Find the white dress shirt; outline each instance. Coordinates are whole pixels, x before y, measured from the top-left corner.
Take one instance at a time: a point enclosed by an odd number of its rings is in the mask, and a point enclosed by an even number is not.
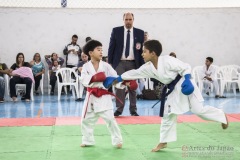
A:
[[[124,46],[122,55],[121,60],[135,60],[134,55],[133,47],[134,41],[133,32],[133,28],[130,29],[130,47],[129,56],[127,57],[125,57],[126,44],[127,38],[128,29],[124,27]]]

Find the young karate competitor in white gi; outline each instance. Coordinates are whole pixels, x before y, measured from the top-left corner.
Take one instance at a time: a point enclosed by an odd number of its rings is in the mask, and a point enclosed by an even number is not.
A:
[[[205,63],[205,64],[202,69],[202,74],[201,72],[200,78],[203,80],[204,88],[206,88],[206,94],[209,95],[211,88],[211,84],[213,84],[213,87],[215,91],[215,98],[227,98],[224,96],[220,95],[219,86],[217,79],[217,67],[213,65],[212,66],[213,60],[213,58],[211,57],[207,57]]]
[[[84,107],[82,113],[81,126],[82,138],[82,142],[81,147],[84,147],[95,144],[94,136],[93,133],[94,127],[99,117],[102,117],[106,123],[111,136],[112,141],[112,145],[118,148],[121,148],[123,142],[121,133],[117,123],[114,117],[113,109],[113,105],[111,95],[103,85],[103,81],[105,80],[106,76],[112,76],[116,77],[118,76],[115,70],[107,63],[101,60],[103,55],[102,50],[102,44],[98,41],[94,40],[90,40],[83,48],[84,53],[91,57],[91,60],[83,65],[81,75],[82,79],[82,83],[87,89],[87,94],[84,103]]]
[[[227,118],[224,112],[220,109],[215,108],[211,106],[203,106],[203,98],[196,84],[191,78],[191,68],[188,64],[184,63],[178,59],[172,57],[168,55],[164,56],[160,56],[162,51],[162,47],[160,42],[156,40],[150,40],[144,43],[144,47],[142,55],[146,63],[136,70],[131,70],[124,73],[119,77],[115,80],[106,84],[105,87],[109,87],[109,85],[119,82],[123,80],[128,80],[146,78],[154,78],[165,84],[171,93],[167,97],[166,102],[164,106],[165,97],[161,101],[161,105],[162,103],[161,109],[160,116],[163,116],[161,124],[160,135],[160,143],[151,151],[155,152],[167,147],[168,142],[176,141],[177,138],[176,133],[177,115],[182,114],[190,110],[193,113],[206,120],[210,120],[222,123],[222,128],[225,129],[228,127],[228,123]]]

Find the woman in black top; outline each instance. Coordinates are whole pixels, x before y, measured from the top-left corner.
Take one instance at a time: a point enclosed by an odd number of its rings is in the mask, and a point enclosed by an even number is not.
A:
[[[14,102],[17,101],[16,88],[15,89],[16,84],[26,84],[26,93],[23,97],[22,100],[30,101],[30,95],[32,84],[32,79],[27,77],[23,78],[19,76],[10,74],[12,75],[12,78],[10,80],[10,95]],[[10,71],[12,74],[12,71],[17,69],[21,67],[30,67],[30,65],[29,63],[24,61],[24,54],[22,53],[18,53],[16,57],[16,63],[15,63],[11,66]]]

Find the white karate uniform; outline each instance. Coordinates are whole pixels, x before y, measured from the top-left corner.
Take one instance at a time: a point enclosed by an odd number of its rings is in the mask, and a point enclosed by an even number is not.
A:
[[[213,87],[215,91],[215,95],[219,95],[219,85],[217,79],[217,67],[213,65],[210,65],[208,69],[207,70],[207,66],[205,64],[202,69],[202,74],[201,72],[200,78],[202,79],[204,88],[205,88],[206,92],[209,92],[210,93],[212,85],[213,85]],[[210,81],[203,77],[205,77],[205,76],[209,77],[213,80],[211,81]]]
[[[122,79],[126,80],[144,78],[154,78],[158,80],[164,84],[168,84],[172,82],[178,74],[183,76],[178,82],[175,87],[173,91],[169,94],[165,103],[164,115],[161,126],[160,133],[160,143],[170,142],[172,141],[176,141],[177,137],[176,136],[176,131],[177,115],[182,114],[190,110],[192,112],[202,118],[202,119],[215,121],[227,124],[225,115],[223,111],[214,107],[208,106],[203,107],[203,98],[195,82],[191,78],[191,81],[194,87],[194,92],[190,95],[184,95],[181,91],[181,85],[185,79],[184,75],[191,73],[191,68],[188,64],[184,63],[178,59],[172,57],[167,55],[168,56],[159,56],[157,70],[152,63],[153,62],[148,62],[143,65],[137,70],[132,70],[128,71],[121,75]]]
[[[95,97],[92,93],[90,96],[89,100],[88,100],[89,94],[89,92],[87,92],[85,100],[83,105],[84,107],[82,111],[81,129],[82,133],[82,144],[89,145],[94,145],[95,143],[93,134],[93,130],[96,123],[99,117],[102,117],[106,123],[112,139],[112,144],[115,146],[119,144],[122,144],[123,142],[120,130],[116,121],[114,117],[113,109],[113,105],[111,95],[104,95],[100,97]],[[85,87],[96,88],[107,89],[104,87],[102,82],[96,82],[89,84],[90,80],[91,80],[92,76],[99,72],[104,72],[106,76],[111,76],[116,77],[118,76],[116,72],[108,63],[101,61],[100,61],[98,70],[96,72],[93,66],[91,60],[83,65],[83,68],[81,74],[82,79],[82,83]],[[86,111],[85,119],[84,117],[85,111]],[[86,106],[87,104],[87,100],[88,102],[88,107]],[[86,110],[87,107],[87,112]]]

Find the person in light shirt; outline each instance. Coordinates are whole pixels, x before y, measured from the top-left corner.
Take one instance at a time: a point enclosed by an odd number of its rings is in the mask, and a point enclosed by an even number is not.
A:
[[[66,45],[63,51],[63,54],[66,55],[66,67],[69,68],[77,67],[77,65],[81,57],[81,53],[82,51],[80,45],[77,44],[78,37],[77,35],[73,35],[72,38],[72,42],[70,44]]]
[[[38,89],[40,85],[40,82],[42,78],[42,76],[45,72],[45,67],[43,63],[42,61],[41,63],[41,57],[39,53],[35,53],[33,57],[33,59],[30,63],[30,64],[32,67],[32,71],[34,76],[35,84],[35,94],[37,95],[39,94]]]

